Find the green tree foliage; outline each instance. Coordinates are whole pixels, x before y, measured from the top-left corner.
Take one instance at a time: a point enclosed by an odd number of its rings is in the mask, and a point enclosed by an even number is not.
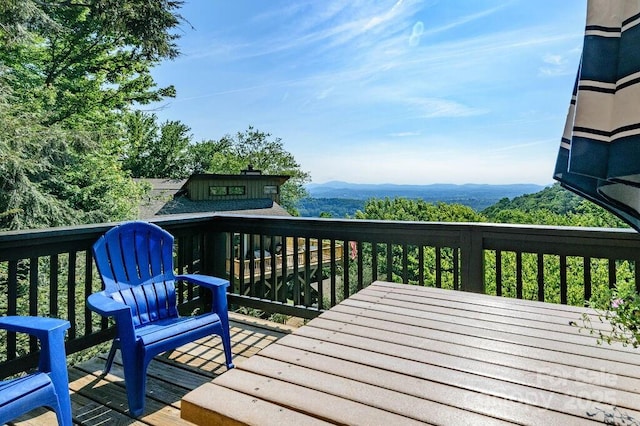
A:
[[[120,167],[121,137],[120,114],[134,103],[146,103],[173,94],[173,87],[157,88],[150,74],[151,67],[164,59],[170,59],[178,55],[173,30],[181,20],[175,12],[182,3],[173,1],[112,0],[64,1],[7,0],[0,3],[0,117],[3,127],[0,137],[0,190],[0,228],[17,229],[123,219],[135,216],[134,207],[140,190]]]
[[[126,133],[123,160],[123,168],[130,171],[133,177],[140,178],[183,178],[189,176],[189,144],[190,140],[189,127],[178,121],[167,121],[159,126],[156,124],[157,118],[154,114],[148,115],[140,111],[136,111],[127,115],[125,119],[125,129]]]
[[[228,173],[221,170],[236,170],[240,168],[236,163],[237,162],[229,152],[231,145],[227,139],[223,139],[218,141],[212,140],[207,140],[189,145],[188,152],[187,167],[190,172],[195,174],[208,173],[214,173],[214,170],[218,170],[218,173]]]
[[[498,223],[540,224],[545,225],[568,226],[605,227],[629,227],[624,222],[611,213],[589,201],[570,192],[557,183],[537,193],[524,195],[510,200],[506,198],[482,211],[487,221]]]
[[[435,204],[426,202],[422,200],[412,200],[404,198],[384,199],[371,199],[366,202],[363,211],[357,211],[355,215],[355,219],[384,220],[419,221],[442,222],[485,222],[485,217],[467,206],[456,204],[437,203]]]
[[[136,204],[131,202],[141,195],[138,187],[122,173],[119,163],[106,146],[91,140],[81,132],[65,129],[59,124],[44,126],[37,119],[37,113],[15,112],[12,108],[11,98],[5,86],[5,92],[0,88],[0,122],[4,124],[0,137],[0,229],[20,229],[46,227],[83,223],[101,222],[132,217],[137,213]]]
[[[134,102],[144,104],[174,93],[173,87],[156,88],[149,70],[161,60],[175,58],[179,54],[175,43],[176,35],[170,32],[180,23],[180,16],[175,13],[182,2],[164,0],[151,2],[144,0],[90,0],[81,2],[61,1],[7,0],[0,11],[2,25],[0,33],[0,59],[9,69],[15,83],[13,89],[21,105],[30,109],[36,108],[47,113],[40,116],[46,126],[64,121],[69,126],[98,127],[116,111],[125,110]]]
[[[194,171],[203,170],[208,173],[237,174],[250,165],[268,175],[285,175],[291,178],[281,187],[281,200],[283,207],[293,214],[297,216],[296,203],[307,194],[303,185],[310,180],[310,174],[302,170],[292,154],[285,149],[281,138],[272,138],[272,134],[266,133],[249,126],[247,130],[231,135],[226,135],[218,141],[207,141],[190,146],[192,166]]]

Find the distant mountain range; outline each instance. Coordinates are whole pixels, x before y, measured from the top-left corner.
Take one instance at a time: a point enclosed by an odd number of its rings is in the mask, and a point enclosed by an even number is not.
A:
[[[332,181],[327,183],[317,184],[308,184],[306,187],[311,199],[301,201],[299,208],[301,216],[317,216],[322,212],[334,213],[334,217],[343,217],[343,208],[349,205],[347,215],[364,206],[364,201],[371,198],[401,197],[411,199],[421,199],[425,201],[434,203],[438,202],[463,204],[480,211],[494,204],[504,198],[512,198],[527,194],[536,193],[543,190],[546,186],[533,184],[513,184],[501,185],[479,184],[466,184],[460,185],[448,184],[412,185],[384,184],[359,184],[337,181]],[[338,205],[342,206],[339,212],[334,209]]]
[[[546,186],[533,184],[515,184],[501,185],[479,184],[465,184],[461,185],[451,184],[411,185],[383,184],[356,184],[338,181],[333,181],[321,184],[310,184],[306,187],[312,198],[332,198],[365,199],[376,197],[402,197],[432,201],[454,202],[458,200],[485,198],[498,200],[505,197],[510,198],[529,193],[535,193],[541,191]]]

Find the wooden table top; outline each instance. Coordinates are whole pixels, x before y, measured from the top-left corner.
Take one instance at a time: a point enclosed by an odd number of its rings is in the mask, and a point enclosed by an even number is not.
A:
[[[403,425],[418,424],[468,425],[499,424],[564,425],[590,423],[640,424],[640,356],[637,350],[616,345],[598,346],[594,337],[569,324],[580,320],[583,308],[390,283],[378,281],[241,363],[231,370],[186,395],[182,400],[181,417],[200,425],[224,424],[286,425],[323,424]]]

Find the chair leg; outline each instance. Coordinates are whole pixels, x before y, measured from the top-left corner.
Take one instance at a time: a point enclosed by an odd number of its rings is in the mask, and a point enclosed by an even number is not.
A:
[[[102,376],[106,376],[109,372],[112,367],[117,348],[116,341],[114,340],[111,346],[107,359],[105,366],[102,373]]]
[[[225,356],[226,365],[229,370],[235,367],[232,361],[232,354],[229,328],[223,326],[221,332],[221,337],[223,345]]]
[[[69,387],[68,373],[66,361],[66,356],[64,344],[64,330],[57,329],[53,331],[48,339],[48,349],[44,350],[41,355],[50,358],[48,362],[50,369],[49,374],[54,391],[52,391],[53,397],[52,405],[55,405],[55,411],[59,425],[68,426],[72,426],[72,414]]]
[[[129,409],[132,416],[137,417],[143,414],[145,405],[146,381],[146,375],[147,363],[143,360],[144,355],[136,351],[127,350],[122,352],[125,384]]]

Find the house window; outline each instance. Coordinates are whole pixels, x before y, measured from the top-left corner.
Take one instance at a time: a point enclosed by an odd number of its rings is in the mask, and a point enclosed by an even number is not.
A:
[[[278,194],[278,186],[274,185],[265,185],[264,188],[264,194]]]
[[[227,186],[209,186],[209,195],[212,196],[223,196],[228,194],[228,190]]]
[[[245,195],[246,191],[246,187],[244,186],[229,186],[228,189],[228,194],[231,195]]]

